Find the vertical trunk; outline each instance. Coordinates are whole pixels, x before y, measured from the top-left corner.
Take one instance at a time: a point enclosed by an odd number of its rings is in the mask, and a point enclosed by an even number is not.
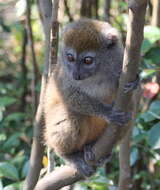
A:
[[[156,76],[156,80],[159,85],[160,85],[160,71],[157,71]]]
[[[151,25],[158,27],[160,27],[160,0],[153,0],[151,1],[152,3],[152,14]],[[159,83],[160,85],[160,71],[157,71],[156,75],[156,79],[157,83]]]
[[[160,0],[152,0],[152,16],[151,23],[153,26],[160,27]],[[156,80],[159,85],[160,83],[160,71],[157,71],[156,76]]]
[[[152,4],[153,8],[152,13],[152,17],[151,24],[154,26],[160,26],[160,0],[152,0]]]
[[[134,172],[133,170],[134,173],[138,173],[143,170],[145,170],[147,169],[143,167],[144,162],[143,162],[141,158],[143,158],[143,156],[140,152],[139,158],[140,158],[137,162],[135,168],[133,168]],[[139,178],[135,180],[132,187],[133,189],[134,190],[140,190],[142,187],[143,179],[141,178]]]
[[[22,48],[22,54],[21,63],[20,67],[21,65],[21,70],[22,76],[21,78],[23,89],[21,96],[21,100],[20,107],[21,112],[24,112],[25,111],[26,103],[26,96],[28,92],[27,81],[27,74],[28,70],[26,64],[26,54],[27,40],[28,42],[27,35],[27,31],[24,25],[23,35],[22,33],[23,37]]]
[[[110,21],[110,12],[111,0],[105,0],[104,13],[104,20],[108,22]]]
[[[87,0],[82,0],[81,5],[80,11],[81,17],[85,17],[90,18],[92,17],[91,13],[91,9],[92,5],[91,7],[92,3],[92,0],[89,0],[85,1]]]
[[[81,17],[93,18],[97,18],[97,20],[99,16],[98,16],[99,0],[86,0],[88,1],[82,0],[81,4],[81,8],[80,11]]]
[[[99,17],[98,13],[99,5],[99,0],[92,0],[92,17],[96,18],[97,20]]]

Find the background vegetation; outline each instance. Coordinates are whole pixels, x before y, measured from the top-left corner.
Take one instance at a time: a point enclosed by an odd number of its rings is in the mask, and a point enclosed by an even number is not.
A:
[[[37,106],[37,102],[40,86],[40,75],[43,69],[43,59],[44,49],[43,38],[44,38],[39,16],[37,5],[35,1],[17,0],[8,0],[4,1],[0,1],[0,189],[9,190],[20,190],[27,172],[29,156],[31,147],[32,135],[32,127],[34,115]],[[132,136],[130,161],[134,190],[160,190],[160,27],[160,16],[156,15],[157,2],[160,4],[160,0],[153,0],[147,10],[146,25],[144,29],[144,39],[141,52],[142,57],[141,60],[140,76],[142,81],[142,86],[141,101]],[[61,26],[70,21],[77,19],[81,16],[96,18],[103,20],[107,20],[121,32],[123,41],[125,41],[126,33],[127,15],[127,2],[122,0],[116,1],[112,0],[108,10],[105,5],[110,1],[100,0],[76,0],[76,2],[73,0],[65,1],[60,3],[59,19]],[[76,184],[73,188],[75,190],[85,190],[90,189],[97,190],[116,189],[118,178],[118,146],[114,151],[112,161],[103,168],[98,169],[97,173],[87,181]],[[42,172],[45,172],[47,164],[47,157],[44,155],[43,162],[44,168]],[[55,157],[57,166],[63,161]],[[160,5],[158,11],[160,12]]]

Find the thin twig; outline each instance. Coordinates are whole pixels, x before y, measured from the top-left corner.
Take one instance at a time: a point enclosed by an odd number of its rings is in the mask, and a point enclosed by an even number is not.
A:
[[[64,0],[64,4],[66,12],[69,18],[69,21],[72,22],[73,20],[73,18],[70,12],[70,9],[68,5],[68,1],[66,0]]]
[[[33,72],[32,87],[31,91],[32,89],[32,98],[33,110],[35,114],[35,109],[37,108],[38,102],[38,95],[36,91],[36,85],[38,81],[39,76],[39,72],[36,59],[34,44],[33,34],[32,30],[31,19],[31,2],[30,0],[26,0],[27,8],[27,27],[28,37],[30,44],[32,58]]]
[[[22,51],[21,64],[20,62],[21,66],[22,79],[21,82],[22,80],[23,90],[21,96],[20,110],[23,112],[25,111],[26,103],[26,96],[28,91],[27,80],[27,74],[28,70],[26,64],[26,49],[28,40],[27,35],[27,31],[24,25],[23,34],[22,32],[23,37],[22,46]]]

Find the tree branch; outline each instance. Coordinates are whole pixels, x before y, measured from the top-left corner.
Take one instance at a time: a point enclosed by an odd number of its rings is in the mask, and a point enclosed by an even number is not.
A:
[[[119,166],[120,170],[119,175],[119,179],[118,190],[126,190],[130,189],[131,185],[131,177],[130,160],[130,139],[132,131],[132,126],[130,126],[130,129],[122,141],[120,145],[119,160]]]
[[[104,20],[108,22],[109,22],[110,18],[110,10],[111,4],[111,0],[105,0],[104,13]]]
[[[46,75],[48,75],[49,69],[49,61],[50,45],[50,37],[51,25],[52,9],[52,1],[50,0],[37,0],[37,4],[39,11],[40,18],[42,23],[43,31],[44,29],[45,39],[45,50],[44,65],[44,69],[43,73]]]
[[[60,168],[59,168],[56,170],[47,175],[38,182],[34,190],[56,190],[60,189],[60,188],[74,183],[82,179],[84,179],[79,172],[75,169],[69,166],[64,166]]]
[[[98,13],[99,5],[99,1],[97,0],[92,0],[91,8],[92,14],[92,18],[94,18],[98,19],[99,17]]]
[[[120,80],[120,86],[116,103],[115,102],[115,107],[128,112],[129,107],[128,106],[132,96],[132,92],[124,94],[123,88],[126,83],[130,82],[135,80],[137,76],[140,56],[140,49],[143,38],[143,32],[145,12],[147,3],[147,0],[130,0],[129,5],[129,20],[125,51],[124,58],[123,67],[123,71]],[[52,172],[39,181],[34,190],[56,190],[64,186],[74,183],[82,178],[81,174],[73,168],[68,166],[65,166],[56,171]],[[108,127],[105,132],[101,139],[97,142],[93,148],[93,152],[95,153],[95,160],[99,160],[102,157],[110,153],[114,145],[127,133],[129,124],[125,126],[119,126],[113,125]],[[87,161],[91,164],[95,164],[94,163]]]
[[[123,63],[123,70],[120,79],[120,83],[117,97],[114,108],[119,109],[125,111],[130,112],[130,101],[131,103],[133,93],[132,92],[124,93],[124,85],[129,82],[136,80],[138,69],[140,57],[140,49],[143,38],[143,32],[145,17],[145,13],[148,0],[129,0],[129,19],[127,29],[127,34]],[[95,145],[93,148],[93,152],[94,151],[96,156],[96,160],[99,160],[101,156],[102,157],[109,154],[116,143],[125,136],[129,128],[128,126],[131,126],[130,122],[127,124],[129,125],[121,126],[112,125],[108,127],[103,135]]]
[[[80,13],[81,17],[85,17],[90,18],[92,17],[91,7],[92,3],[92,0],[89,0],[85,1],[87,0],[82,0],[81,3]]]
[[[50,0],[38,0],[38,5],[40,12],[41,17],[43,21],[42,22],[44,30],[45,36],[45,49],[44,70],[42,77],[41,88],[39,104],[35,118],[34,127],[32,148],[31,152],[30,159],[29,171],[27,175],[23,189],[24,190],[33,190],[38,180],[41,168],[42,159],[44,151],[44,147],[41,143],[42,134],[43,120],[43,102],[44,98],[48,72],[49,68],[49,54],[50,40],[51,14],[52,8],[51,4],[52,5]]]
[[[54,0],[53,2],[52,9],[51,26],[51,33],[50,37],[51,37],[50,49],[50,53],[49,58],[50,56],[49,63],[49,77],[52,74],[55,66],[56,63],[57,65],[57,61],[58,47],[58,39],[59,27],[58,16],[59,4],[59,0]]]
[[[26,98],[28,91],[27,81],[27,77],[28,69],[26,65],[26,51],[27,53],[26,49],[28,40],[27,35],[27,31],[25,25],[26,24],[22,24],[22,26],[24,26],[23,32],[22,33],[23,37],[22,46],[22,55],[20,63],[21,71],[21,82],[23,86],[22,89],[23,89],[22,92],[20,100],[21,100],[20,104],[20,108],[18,108],[22,111],[20,112],[25,112],[26,104]]]
[[[72,22],[73,20],[73,18],[70,12],[70,9],[68,5],[68,1],[66,0],[64,0],[65,9],[67,14],[69,18],[69,21]]]
[[[34,42],[32,29],[31,20],[31,2],[30,0],[26,0],[27,8],[27,27],[28,37],[30,44],[32,59],[33,72],[32,87],[31,92],[32,90],[32,101],[33,111],[34,109],[33,113],[35,113],[35,109],[37,108],[38,100],[38,95],[35,89],[36,87],[37,82],[39,77],[39,72],[37,64],[37,62],[35,53]]]

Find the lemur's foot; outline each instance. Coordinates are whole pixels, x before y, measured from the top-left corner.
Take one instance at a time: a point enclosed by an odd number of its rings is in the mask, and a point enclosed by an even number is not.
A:
[[[95,173],[96,169],[95,167],[88,164],[87,163],[84,158],[84,156],[83,152],[76,152],[78,153],[74,153],[70,155],[65,158],[69,165],[71,165],[81,172],[81,174],[85,177],[89,177]]]
[[[108,115],[107,116],[108,122],[117,124],[119,125],[123,125],[127,123],[131,118],[131,113],[124,112],[120,110],[118,110],[112,109]]]
[[[94,145],[91,144],[89,144],[85,146],[84,149],[84,158],[86,162],[89,161],[93,162],[92,163],[95,167],[99,167],[103,165],[111,160],[112,154],[110,154],[101,158],[97,161],[95,161],[95,155],[92,150],[92,146]]]
[[[124,86],[124,92],[127,93],[131,91],[136,89],[138,87],[140,79],[138,73],[137,76],[136,80],[128,83]]]

